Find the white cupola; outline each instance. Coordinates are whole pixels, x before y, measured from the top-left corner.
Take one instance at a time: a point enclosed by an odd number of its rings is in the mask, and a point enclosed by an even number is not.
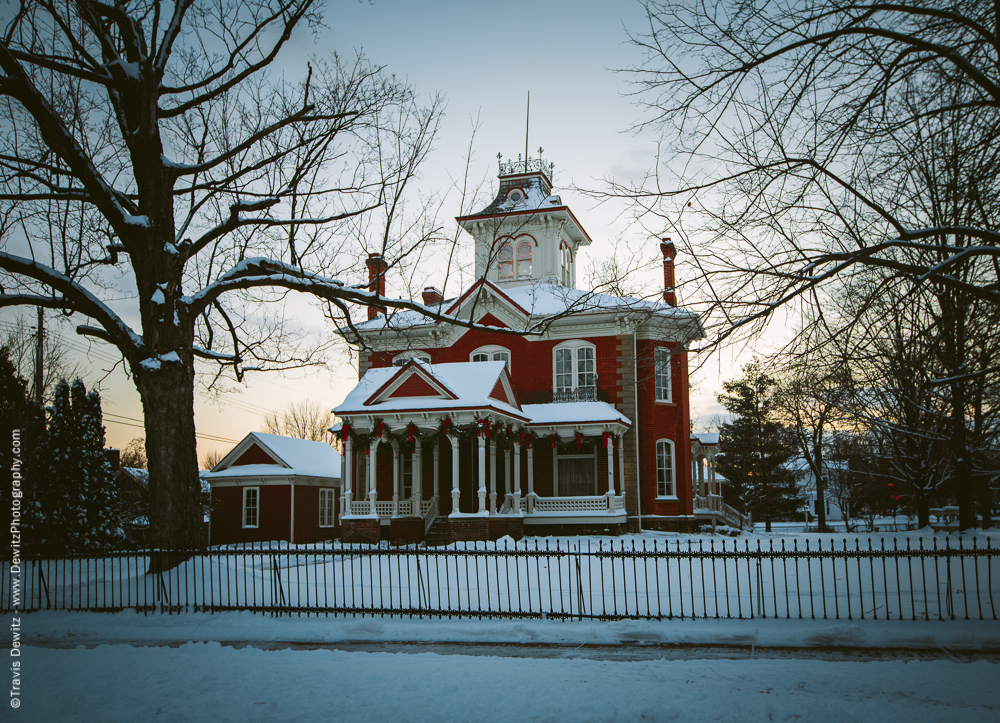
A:
[[[500,286],[508,286],[545,281],[575,288],[578,249],[591,243],[589,236],[560,197],[552,192],[552,178],[553,164],[546,165],[541,156],[543,149],[539,148],[539,158],[499,162],[499,190],[495,199],[480,212],[455,219],[475,240],[476,277],[483,277]]]

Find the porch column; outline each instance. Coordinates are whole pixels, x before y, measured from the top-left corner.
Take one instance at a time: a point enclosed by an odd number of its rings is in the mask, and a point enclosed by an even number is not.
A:
[[[486,446],[482,437],[482,430],[480,430],[478,441],[478,468],[479,474],[478,503],[478,512],[483,514],[486,510]]]
[[[489,503],[489,514],[492,516],[498,513],[496,504],[497,500],[496,469],[496,444],[492,438],[489,438],[487,443],[489,450],[489,478],[490,482]]]
[[[452,493],[452,513],[459,513],[459,507],[460,492],[459,485],[459,458],[458,437],[457,436],[449,436],[452,448],[452,480],[453,484]]]
[[[509,449],[504,451],[504,504],[507,504],[510,498],[511,492],[511,453]]]
[[[433,477],[432,481],[433,487],[433,496],[438,499],[439,495],[439,482],[440,460],[440,436],[435,441],[433,449]]]
[[[393,463],[392,467],[393,481],[392,512],[393,517],[398,516],[399,512],[400,482],[400,470],[401,460],[399,452],[399,448],[396,442],[391,442],[391,446],[393,457]]]
[[[349,434],[344,441],[344,454],[342,462],[342,472],[343,490],[341,515],[347,514],[351,514],[352,484],[352,475],[354,462],[352,452],[352,441]]]
[[[609,435],[605,438],[605,442],[607,453],[607,465],[608,487],[608,493],[613,496],[615,493],[615,488],[614,453],[614,438]]]
[[[368,484],[369,514],[377,516],[376,504],[377,498],[377,469],[376,458],[379,441],[376,436],[370,444],[369,453],[369,462],[368,466],[369,476]]]
[[[624,452],[623,446],[624,442],[624,435],[620,435],[617,440],[618,457],[619,477],[620,481],[622,482],[623,490],[625,489]]]
[[[528,491],[527,512],[530,514],[533,510],[534,488],[533,465],[533,447],[529,444],[527,451],[527,481]]]
[[[422,447],[420,437],[414,436],[414,449],[412,459],[412,475],[411,514],[414,516],[421,516],[422,484]]]
[[[520,460],[520,444],[515,444],[513,450],[513,506],[515,513],[520,514],[520,496],[520,471],[521,467]]]

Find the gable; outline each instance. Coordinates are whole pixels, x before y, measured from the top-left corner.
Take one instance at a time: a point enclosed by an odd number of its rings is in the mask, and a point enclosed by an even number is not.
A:
[[[487,313],[480,318],[477,323],[484,326],[490,326],[498,328],[511,328],[491,313]]]
[[[387,399],[403,397],[440,397],[442,396],[439,390],[434,388],[427,380],[416,374],[412,374],[402,382],[399,387],[389,393],[385,398]]]
[[[257,444],[255,443],[250,446],[233,462],[231,466],[242,466],[256,464],[282,464],[275,458]]]
[[[458,398],[444,384],[416,362],[411,360],[370,396],[363,404],[368,406],[385,402],[398,398],[435,398],[452,400]]]
[[[514,405],[508,397],[506,390],[504,388],[502,376],[497,381],[490,393],[489,397],[496,400],[504,403]]]

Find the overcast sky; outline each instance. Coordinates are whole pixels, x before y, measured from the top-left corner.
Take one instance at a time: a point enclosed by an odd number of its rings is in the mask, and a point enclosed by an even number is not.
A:
[[[644,16],[639,3],[554,0],[509,0],[499,4],[442,0],[346,0],[330,4],[326,14],[327,29],[314,37],[302,34],[282,63],[287,74],[302,68],[309,56],[335,51],[344,56],[362,51],[367,58],[408,81],[425,98],[442,93],[448,106],[433,154],[424,168],[421,181],[424,192],[444,193],[462,172],[474,122],[479,124],[473,148],[472,177],[495,179],[498,152],[507,160],[525,151],[526,97],[531,92],[529,147],[532,156],[543,146],[546,160],[555,163],[555,185],[595,242],[581,257],[582,264],[610,253],[612,240],[619,236],[655,255],[657,239],[638,236],[617,208],[596,204],[566,187],[601,188],[607,178],[626,181],[643,177],[655,161],[656,139],[652,133],[637,134],[629,130],[642,114],[628,94],[627,75],[614,71],[641,61],[638,51],[628,43],[626,28],[641,32]],[[202,395],[195,401],[200,455],[214,446],[224,451],[250,431],[260,429],[262,413],[306,397],[316,398],[329,408],[340,402],[356,381],[356,370],[348,364],[334,364],[334,370],[257,377],[239,394],[227,394],[214,404]],[[102,382],[109,446],[123,446],[132,438],[142,435],[138,397],[131,382],[118,370]],[[692,413],[703,429],[719,412],[714,396],[719,380],[735,376],[736,350],[710,361],[693,379]],[[107,368],[113,351],[96,347],[92,361]],[[314,333],[330,333],[317,318]]]

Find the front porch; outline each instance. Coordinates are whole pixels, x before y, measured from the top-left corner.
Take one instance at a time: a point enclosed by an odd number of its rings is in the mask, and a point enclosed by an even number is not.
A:
[[[594,428],[545,428],[545,437],[524,425],[517,429],[510,420],[476,420],[471,424],[454,425],[448,417],[428,429],[426,420],[407,419],[405,425],[389,427],[385,420],[374,423],[369,434],[357,434],[350,427],[343,436],[345,457],[341,523],[350,539],[353,527],[366,530],[357,539],[377,537],[414,542],[425,539],[438,519],[449,520],[449,539],[492,539],[507,534],[520,539],[526,529],[559,526],[617,529],[626,523],[625,495],[623,491],[624,465],[621,434],[627,427],[603,424]]]

